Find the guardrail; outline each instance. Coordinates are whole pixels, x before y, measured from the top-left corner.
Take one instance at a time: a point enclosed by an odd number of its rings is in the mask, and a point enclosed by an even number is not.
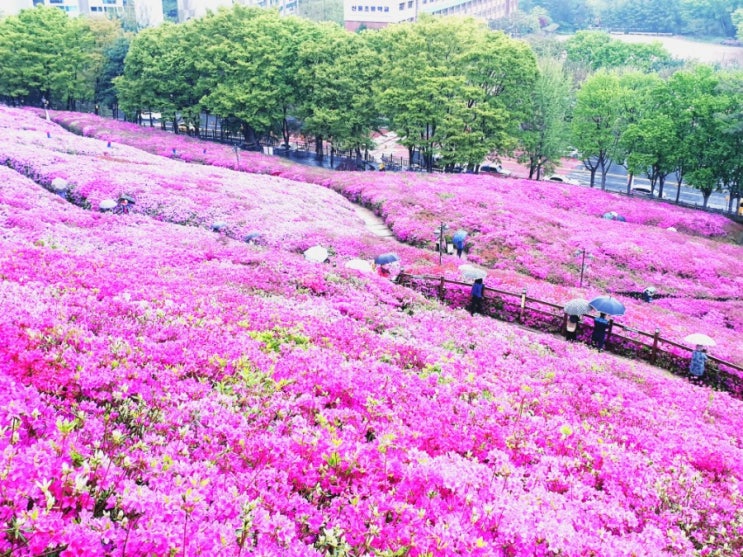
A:
[[[642,360],[678,375],[687,376],[689,359],[692,349],[662,336],[660,329],[650,332],[639,330],[611,320],[606,337],[605,350],[623,356]],[[526,287],[520,292],[512,292],[485,285],[482,309],[483,314],[503,321],[517,323],[531,329],[554,334],[564,334],[567,321],[562,305],[529,296]],[[397,282],[420,291],[426,296],[438,298],[442,302],[453,307],[465,308],[469,304],[471,284],[433,275],[414,275],[402,272],[397,278]],[[703,382],[714,389],[725,391],[738,398],[743,398],[743,367],[709,355]],[[577,339],[589,343],[592,334],[594,315],[584,315],[579,327]]]

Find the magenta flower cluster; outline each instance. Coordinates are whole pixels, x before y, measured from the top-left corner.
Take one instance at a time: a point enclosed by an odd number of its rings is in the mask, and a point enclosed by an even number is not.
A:
[[[743,448],[740,443],[743,403],[643,365],[442,306],[381,277],[344,268],[343,259],[389,250],[389,242],[369,235],[344,198],[326,188],[163,159],[114,143],[107,155],[107,141],[75,136],[28,113],[1,108],[0,186],[0,334],[0,555],[238,556],[546,555],[738,555],[743,549]],[[133,214],[116,215],[84,209],[42,188],[59,175],[72,182],[72,200],[92,202],[127,191],[138,199]],[[454,257],[438,267],[435,253],[397,245],[404,261],[418,270],[446,271],[457,266]],[[254,245],[209,229],[216,217],[237,231],[274,231],[278,240]],[[302,258],[303,231],[312,242],[331,248],[331,263],[315,264]],[[500,269],[492,275],[515,282],[516,274]],[[323,206],[325,214],[300,210]]]

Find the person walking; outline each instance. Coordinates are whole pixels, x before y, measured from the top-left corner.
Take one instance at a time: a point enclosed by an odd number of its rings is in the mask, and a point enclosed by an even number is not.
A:
[[[117,205],[114,207],[112,212],[115,214],[129,214],[131,209],[128,198],[123,196],[118,199]]]
[[[692,352],[689,369],[692,379],[700,379],[704,376],[705,368],[708,357],[705,348],[701,345],[697,345],[694,351]]]
[[[566,324],[566,339],[571,342],[576,340],[577,336],[578,329],[578,325],[580,318],[576,315],[569,315]]]
[[[484,286],[482,278],[478,278],[473,283],[471,291],[470,312],[473,316],[475,312],[476,313],[482,313],[483,298],[484,292]]]
[[[606,339],[606,333],[609,326],[609,322],[606,318],[606,314],[601,312],[599,317],[594,319],[594,327],[590,343],[600,351],[603,350]]]

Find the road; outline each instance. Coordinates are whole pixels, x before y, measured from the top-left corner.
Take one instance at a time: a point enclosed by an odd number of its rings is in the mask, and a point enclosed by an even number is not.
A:
[[[622,166],[612,165],[606,178],[606,190],[623,193],[627,192],[627,172]],[[688,186],[682,185],[681,190],[680,201],[686,204],[703,206],[703,197],[700,191]],[[565,172],[568,177],[578,180],[581,184],[590,185],[590,173],[577,161],[575,167]],[[715,192],[709,197],[708,207],[715,209],[727,209],[727,201],[725,193]],[[663,199],[675,201],[677,192],[675,175],[671,175],[664,185]],[[642,185],[650,187],[650,181],[643,177],[634,177],[634,186]],[[600,175],[597,171],[595,187],[600,187]]]

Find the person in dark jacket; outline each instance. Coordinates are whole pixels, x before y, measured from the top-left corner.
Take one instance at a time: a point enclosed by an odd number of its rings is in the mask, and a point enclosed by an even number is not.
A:
[[[601,312],[599,317],[594,319],[594,327],[591,340],[592,345],[600,350],[603,350],[606,339],[606,334],[609,326],[609,322],[606,318],[606,314]]]
[[[567,320],[566,327],[566,339],[569,341],[575,341],[577,337],[578,328],[578,324],[580,320],[579,316],[575,315],[570,315]]]
[[[474,315],[474,313],[482,313],[483,298],[484,292],[484,286],[482,278],[477,278],[472,285],[471,294],[470,309],[470,313]]]
[[[693,379],[700,379],[703,377],[705,370],[705,366],[708,358],[706,350],[703,346],[697,345],[695,350],[692,352],[689,371]]]
[[[112,212],[115,214],[129,214],[131,209],[128,198],[122,196],[118,200],[117,205],[114,207]]]

